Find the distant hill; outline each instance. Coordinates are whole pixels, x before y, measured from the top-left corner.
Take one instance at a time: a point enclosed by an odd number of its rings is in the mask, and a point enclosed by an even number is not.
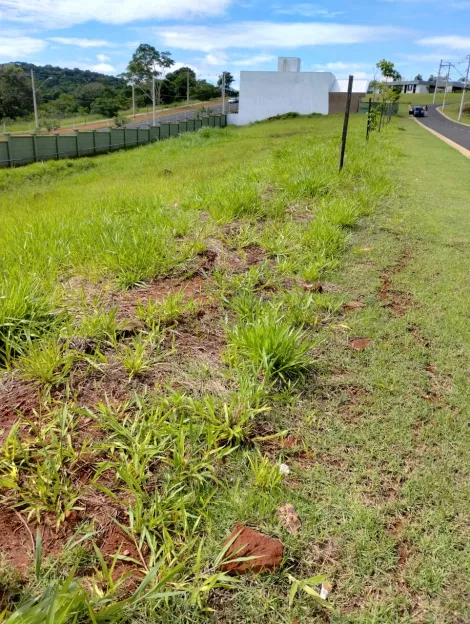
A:
[[[50,79],[44,85],[41,90],[41,101],[46,102],[56,99],[63,93],[72,93],[79,87],[92,83],[101,83],[106,87],[110,87],[117,90],[125,88],[126,84],[124,80],[113,76],[87,70],[63,68],[50,65],[41,66],[23,62],[10,63],[0,64],[0,68],[5,65],[14,65],[21,68],[29,77],[31,70],[34,70],[36,81],[39,83],[48,78]]]

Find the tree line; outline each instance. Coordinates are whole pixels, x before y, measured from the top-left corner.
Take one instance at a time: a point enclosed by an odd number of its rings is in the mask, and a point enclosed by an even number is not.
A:
[[[151,106],[153,96],[157,105],[168,104],[186,100],[189,86],[189,98],[203,101],[221,97],[222,75],[215,85],[203,79],[198,79],[194,71],[187,66],[171,71],[175,63],[170,52],[160,52],[148,44],[140,44],[134,53],[124,73],[119,76],[110,76],[91,71],[54,67],[50,65],[42,66],[19,62],[0,65],[0,121],[31,118],[33,111],[31,70],[34,71],[40,117],[48,118],[95,114],[108,118],[115,117],[121,111],[130,110],[132,105],[132,91],[134,90],[136,108]],[[232,89],[234,78],[229,72],[224,72],[227,96],[237,93]]]

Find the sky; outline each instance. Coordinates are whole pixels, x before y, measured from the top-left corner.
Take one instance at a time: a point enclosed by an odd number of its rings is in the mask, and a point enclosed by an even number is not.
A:
[[[222,71],[231,71],[237,80],[242,70],[276,70],[278,56],[296,56],[302,59],[302,71],[331,71],[338,79],[352,74],[359,78],[375,78],[375,65],[382,57],[393,62],[404,78],[412,78],[421,73],[425,79],[438,71],[440,59],[452,62],[463,61],[470,52],[470,0],[336,0],[325,2],[300,2],[280,0],[0,0],[0,63],[18,61],[92,70],[116,75],[124,70],[138,43],[148,43],[160,50],[170,50],[176,63],[175,68],[188,65],[194,69],[199,77],[214,81]],[[455,80],[464,69],[464,63],[452,71]]]

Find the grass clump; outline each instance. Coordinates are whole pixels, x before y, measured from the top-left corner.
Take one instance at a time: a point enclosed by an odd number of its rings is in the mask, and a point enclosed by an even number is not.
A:
[[[266,307],[254,319],[239,323],[232,328],[228,335],[228,352],[229,360],[235,365],[249,365],[255,373],[274,380],[278,380],[285,383],[302,379],[313,366],[314,360],[310,355],[313,344],[302,329],[293,327],[279,314],[278,310]]]

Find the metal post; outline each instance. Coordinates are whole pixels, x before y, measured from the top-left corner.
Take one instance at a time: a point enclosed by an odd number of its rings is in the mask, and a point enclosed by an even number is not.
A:
[[[367,124],[366,141],[370,140],[369,139],[371,122],[371,114],[372,102],[372,98],[369,98],[368,109],[367,120]]]
[[[33,145],[33,149],[34,159],[36,163],[38,160],[37,143],[36,132],[33,132],[32,134],[31,132]]]
[[[60,134],[56,133],[56,142],[55,140],[56,146],[56,152],[57,158],[55,159],[59,160],[59,135]]]
[[[440,62],[439,71],[436,83],[433,100],[433,104],[435,103],[437,91],[439,83],[440,76],[442,65],[442,59]]]
[[[35,122],[35,126],[37,132],[39,130],[38,113],[37,109],[36,92],[34,78],[34,72],[35,71],[31,70],[31,79],[32,85],[33,99],[33,103]]]
[[[79,131],[75,129],[74,131],[76,139],[76,145],[77,157],[80,157],[79,140]]]
[[[135,117],[135,86],[133,82],[132,84],[132,112],[134,119]]]
[[[450,75],[450,69],[451,65],[449,62],[448,66],[448,70],[447,74],[446,79],[444,90],[444,97],[443,101],[442,110],[446,109],[445,108],[446,99],[448,83]]]
[[[188,107],[190,103],[190,86],[189,73],[189,69],[187,72],[187,103]]]
[[[152,117],[153,121],[152,125],[155,126],[156,124],[156,107],[155,96],[155,76],[152,76]]]
[[[468,63],[465,81],[462,96],[461,103],[459,111],[458,121],[460,122],[462,117],[463,110],[466,92],[468,84],[468,82],[470,71],[470,55],[468,55]]]
[[[13,163],[11,146],[10,141],[11,136],[10,132],[5,134],[6,140],[7,153],[7,157],[9,164],[10,168],[14,167],[13,166]]]
[[[341,150],[340,156],[339,171],[341,171],[344,165],[344,160],[346,145],[348,129],[351,101],[354,77],[350,74],[349,78],[347,98],[343,128]]]
[[[222,113],[225,114],[225,70],[222,75]]]

